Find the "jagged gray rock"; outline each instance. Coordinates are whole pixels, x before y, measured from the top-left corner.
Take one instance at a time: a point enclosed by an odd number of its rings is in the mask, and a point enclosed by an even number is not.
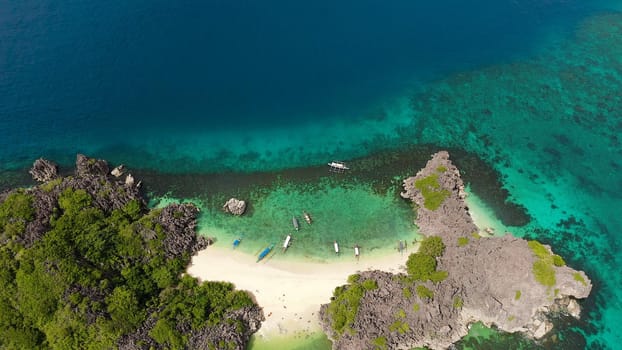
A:
[[[109,168],[108,163],[104,160],[94,158],[90,158],[82,154],[77,154],[76,161],[76,175],[81,176],[93,175],[94,176],[106,176],[109,172]]]
[[[340,336],[333,333],[330,316],[327,312],[328,305],[322,305],[320,313],[323,329],[333,340],[333,349],[358,349],[373,348],[372,344],[379,337],[384,337],[388,349],[407,349],[424,346],[433,349],[444,349],[466,335],[470,324],[479,321],[489,326],[493,325],[506,332],[521,332],[535,338],[543,337],[553,326],[546,316],[551,312],[564,312],[578,317],[581,309],[575,299],[586,298],[592,289],[591,282],[584,272],[574,270],[567,266],[551,266],[555,273],[555,282],[553,286],[544,286],[536,280],[533,270],[537,258],[525,240],[508,235],[501,237],[480,237],[478,227],[473,223],[464,200],[466,194],[458,169],[450,162],[448,152],[443,151],[436,154],[417,175],[404,180],[402,197],[411,200],[416,206],[417,216],[415,223],[424,236],[441,236],[446,247],[442,256],[437,259],[437,270],[448,271],[448,277],[439,283],[426,282],[422,284],[434,292],[434,300],[423,299],[414,293],[407,298],[403,289],[412,287],[404,283],[405,277],[377,271],[361,273],[361,279],[376,279],[379,288],[366,292],[361,301],[356,318],[351,327],[355,332],[351,335],[347,332]],[[439,190],[448,190],[448,196],[436,210],[425,208],[424,195],[414,186],[418,181],[431,175],[438,178]],[[408,325],[408,330],[403,332],[388,331],[397,320]],[[543,246],[551,254],[551,247]]]
[[[236,199],[237,198],[231,198],[222,206],[225,211],[234,215],[241,215],[245,212],[246,206],[246,205],[245,201]]]
[[[34,162],[33,167],[29,171],[35,181],[41,182],[45,182],[49,181],[58,177],[58,168],[57,164],[48,160],[40,158]]]

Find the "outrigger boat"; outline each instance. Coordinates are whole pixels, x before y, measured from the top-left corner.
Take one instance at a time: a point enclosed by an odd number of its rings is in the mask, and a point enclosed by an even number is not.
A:
[[[357,245],[355,245],[354,248],[355,257],[358,261],[360,254],[360,247]]]
[[[350,169],[344,162],[338,161],[333,161],[329,163],[328,162],[329,169],[331,172],[335,172],[340,173],[344,172]]]
[[[292,219],[292,222],[294,227],[296,231],[298,231],[300,227],[298,219],[294,216]]]
[[[282,251],[285,252],[289,246],[291,241],[291,235],[287,235],[287,236],[283,244],[283,247]]]
[[[303,216],[305,221],[310,225],[311,225],[312,221],[312,219],[310,215],[305,211],[303,211]]]
[[[241,242],[242,238],[238,238],[234,240],[233,243],[233,249],[237,248]]]
[[[334,241],[334,249],[336,254],[338,255],[339,253],[339,246],[337,242],[338,241]]]
[[[262,260],[264,258],[271,252],[274,247],[274,244],[271,244],[271,245],[265,248],[259,255],[257,261],[258,262]]]

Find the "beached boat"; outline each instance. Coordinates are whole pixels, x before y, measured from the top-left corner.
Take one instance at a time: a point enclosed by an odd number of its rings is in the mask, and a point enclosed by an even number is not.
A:
[[[291,235],[287,235],[287,236],[283,244],[283,250],[281,251],[285,252],[289,246],[291,241]]]
[[[271,245],[265,248],[259,255],[257,261],[258,262],[262,260],[264,258],[271,252],[274,247],[274,244],[271,244]]]
[[[292,222],[294,227],[296,231],[298,231],[300,227],[298,219],[294,216],[292,219]]]
[[[356,246],[355,244],[354,249],[355,258],[358,260],[360,255],[360,248],[357,244]]]
[[[233,247],[234,249],[238,247],[241,242],[242,238],[238,238],[234,240],[233,243]]]
[[[328,162],[329,169],[330,171],[339,173],[344,172],[350,169],[344,162],[338,161],[333,161],[329,163]]]
[[[310,215],[310,214],[305,211],[303,211],[303,216],[305,221],[310,225],[311,225],[312,221],[312,219]]]
[[[339,246],[337,242],[338,241],[334,241],[334,249],[336,254],[339,254]]]

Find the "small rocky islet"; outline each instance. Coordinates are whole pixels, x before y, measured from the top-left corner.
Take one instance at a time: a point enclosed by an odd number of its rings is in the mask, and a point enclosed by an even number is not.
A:
[[[591,281],[584,272],[573,270],[547,246],[534,241],[527,241],[508,234],[501,237],[482,237],[470,216],[464,199],[466,195],[458,169],[450,162],[448,152],[442,151],[433,155],[424,168],[403,182],[404,191],[400,195],[414,204],[416,211],[415,223],[424,237],[419,252],[411,254],[406,265],[407,273],[396,274],[380,271],[366,271],[350,277],[349,284],[337,288],[331,302],[321,306],[320,316],[323,329],[332,341],[334,349],[408,349],[419,347],[434,349],[446,349],[466,335],[471,324],[478,322],[509,332],[520,332],[528,337],[539,339],[553,328],[547,316],[554,312],[563,312],[578,318],[580,314],[580,307],[576,300],[588,297],[592,287]]]

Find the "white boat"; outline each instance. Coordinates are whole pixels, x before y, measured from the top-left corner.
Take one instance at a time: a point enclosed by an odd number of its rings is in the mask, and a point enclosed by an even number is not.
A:
[[[287,236],[283,244],[283,252],[285,252],[289,246],[290,244],[291,239],[291,235],[287,235]]]
[[[358,259],[360,255],[360,250],[358,245],[355,245],[354,248],[355,257]]]
[[[337,242],[338,241],[334,241],[334,249],[336,254],[339,254],[339,246]]]
[[[350,169],[344,162],[338,161],[333,161],[327,164],[330,168],[330,171],[337,172],[343,172]]]

